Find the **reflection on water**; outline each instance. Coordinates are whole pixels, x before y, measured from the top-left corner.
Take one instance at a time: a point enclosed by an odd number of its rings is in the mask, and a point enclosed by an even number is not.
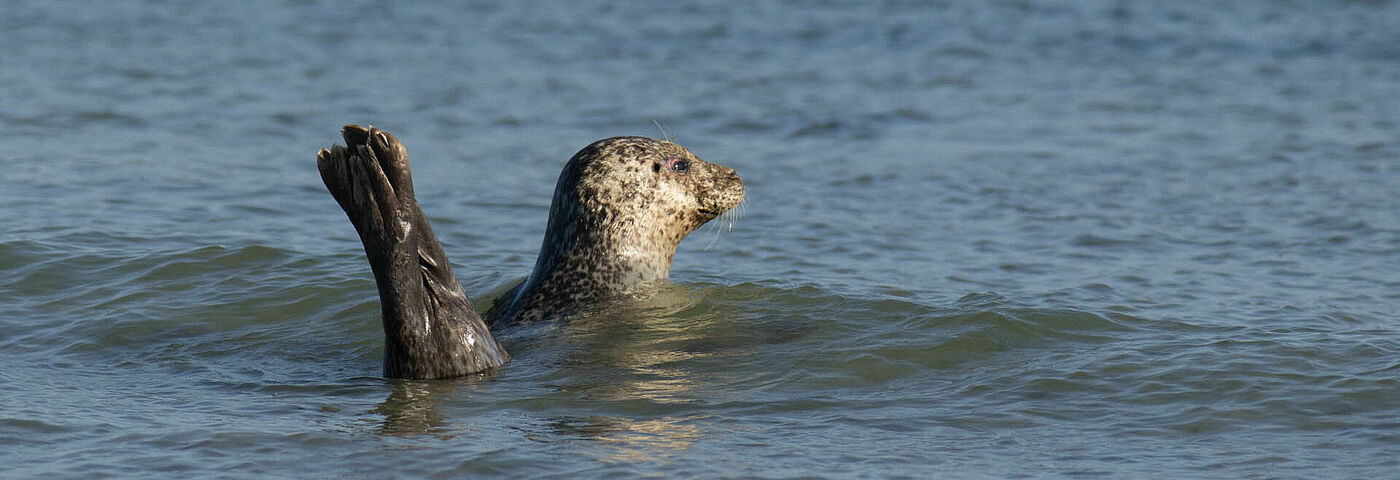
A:
[[[583,390],[593,397],[611,401],[668,404],[686,403],[696,397],[696,391],[705,381],[723,381],[723,370],[710,371],[703,375],[690,371],[697,362],[709,364],[740,356],[746,352],[740,343],[744,337],[734,335],[733,322],[703,297],[706,291],[666,284],[609,303],[567,320],[560,328],[561,338],[568,343],[564,362],[572,368],[585,369],[593,374],[568,383],[574,388]]]
[[[690,367],[697,361],[726,361],[752,352],[735,341],[743,336],[725,335],[734,330],[714,306],[704,300],[704,292],[674,285],[663,285],[640,294],[627,296],[562,321],[523,326],[502,332],[507,345],[524,360],[503,367],[510,375],[491,375],[448,381],[392,381],[394,392],[371,412],[384,416],[379,433],[390,436],[431,436],[445,440],[459,436],[464,429],[455,423],[481,419],[451,419],[438,410],[439,405],[456,400],[464,393],[490,382],[511,382],[536,375],[547,376],[553,393],[541,402],[532,402],[532,410],[539,410],[539,421],[513,427],[531,441],[551,443],[591,440],[606,446],[604,460],[622,461],[651,460],[685,449],[704,436],[706,415],[674,415],[674,408],[696,403],[708,382],[725,381],[722,371],[696,372]],[[595,414],[602,408],[612,414]]]
[[[545,435],[527,433],[526,438],[537,441],[548,442],[566,441],[578,439],[598,442],[608,447],[604,461],[653,462],[679,452],[691,446],[705,435],[707,429],[694,424],[707,418],[699,415],[684,417],[664,417],[652,419],[634,419],[612,416],[563,417],[550,421],[547,425],[549,431]]]
[[[445,440],[454,437],[452,425],[436,410],[445,395],[456,389],[460,384],[455,382],[416,380],[393,380],[393,392],[371,412],[384,415],[383,423],[379,433],[391,436],[407,436],[429,434]]]

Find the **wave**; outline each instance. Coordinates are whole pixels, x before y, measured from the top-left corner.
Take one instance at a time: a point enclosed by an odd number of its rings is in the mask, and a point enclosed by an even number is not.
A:
[[[1224,325],[1041,305],[992,293],[974,293],[951,302],[910,292],[861,294],[767,280],[729,285],[707,282],[671,284],[592,309],[568,320],[499,333],[516,360],[495,375],[502,402],[559,401],[552,396],[534,397],[541,386],[609,402],[602,412],[619,416],[699,414],[696,399],[743,410],[783,411],[848,407],[866,402],[1016,404],[1015,422],[1040,422],[1072,403],[1085,415],[1111,418],[1126,432],[1227,428],[1283,410],[1302,420],[1309,411],[1349,411],[1346,423],[1400,407],[1386,395],[1395,388],[1394,342],[1377,344],[1373,323],[1332,321],[1298,329]],[[296,392],[355,387],[380,375],[382,341],[374,283],[358,253],[311,254],[261,245],[217,245],[138,252],[81,243],[16,241],[0,245],[0,350],[13,353],[19,367],[9,373],[29,378],[128,375],[168,377],[218,391]]]
[[[371,340],[379,331],[373,282],[366,272],[355,271],[360,260],[349,255],[313,255],[261,245],[214,245],[141,252],[67,242],[18,242],[0,244],[0,302],[8,335],[0,343],[0,348],[45,357],[61,357],[80,364],[164,369],[179,374],[216,372],[229,366],[248,375],[307,375],[322,379],[329,372],[363,372],[376,364],[377,344]]]

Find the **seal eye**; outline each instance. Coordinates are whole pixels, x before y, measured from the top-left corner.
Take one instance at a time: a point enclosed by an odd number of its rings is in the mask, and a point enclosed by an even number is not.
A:
[[[668,160],[667,167],[672,170],[678,173],[683,174],[687,173],[690,167],[690,162],[683,159],[672,158]]]

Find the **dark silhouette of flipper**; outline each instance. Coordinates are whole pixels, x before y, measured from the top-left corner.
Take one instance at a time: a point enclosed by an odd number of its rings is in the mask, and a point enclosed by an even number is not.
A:
[[[386,341],[384,369],[387,377],[418,379],[458,377],[487,370],[508,362],[510,358],[491,333],[457,281],[443,249],[415,199],[408,159],[402,144],[393,136],[378,129],[346,124],[341,131],[347,146],[336,145],[318,152],[317,165],[326,186],[348,216],[361,239],[379,290]]]

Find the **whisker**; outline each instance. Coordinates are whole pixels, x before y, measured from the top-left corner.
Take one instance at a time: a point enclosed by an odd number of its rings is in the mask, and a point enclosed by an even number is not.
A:
[[[677,143],[675,138],[656,118],[652,118],[652,122],[657,126],[663,137],[663,140],[668,141],[666,142]]]
[[[720,230],[719,226],[717,222],[712,221],[709,227],[711,234],[711,239],[703,249],[707,251],[713,247],[716,243],[719,237]]]
[[[733,210],[734,214],[730,222],[729,227],[731,231],[735,223],[741,220],[746,212],[747,206],[747,198],[741,200],[741,201],[737,207]]]
[[[703,250],[709,250],[715,245],[724,232],[730,232],[736,223],[741,219],[746,208],[747,200],[742,200],[737,206],[722,213],[719,218],[712,220],[709,227],[711,232],[711,239]]]

